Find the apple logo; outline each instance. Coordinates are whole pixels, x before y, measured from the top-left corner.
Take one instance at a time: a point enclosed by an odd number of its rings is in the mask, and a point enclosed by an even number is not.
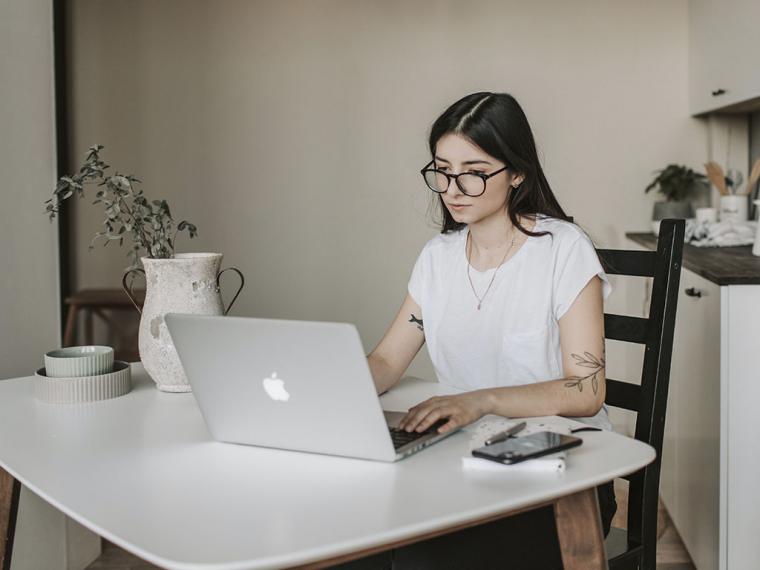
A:
[[[277,377],[277,373],[273,372],[270,377],[264,378],[262,382],[264,388],[268,396],[275,401],[289,401],[290,395],[285,389],[283,380]]]

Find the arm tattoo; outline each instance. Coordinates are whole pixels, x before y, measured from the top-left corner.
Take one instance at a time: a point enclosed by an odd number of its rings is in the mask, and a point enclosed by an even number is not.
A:
[[[605,367],[605,350],[603,345],[603,354],[601,359],[597,359],[593,354],[586,352],[581,355],[573,353],[571,357],[575,359],[577,365],[586,368],[590,368],[594,370],[587,375],[583,376],[571,376],[566,379],[565,387],[572,388],[576,386],[581,393],[583,390],[583,381],[590,379],[593,392],[596,396],[599,386],[599,379],[598,375]]]
[[[415,323],[420,331],[424,331],[423,324],[423,320],[421,319],[417,319],[415,315],[414,314],[410,314],[411,318],[408,322],[413,323]]]

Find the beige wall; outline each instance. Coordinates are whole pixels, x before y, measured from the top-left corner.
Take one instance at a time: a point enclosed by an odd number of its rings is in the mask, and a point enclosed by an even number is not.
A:
[[[0,378],[26,376],[42,365],[44,352],[58,346],[59,340],[57,248],[57,224],[51,224],[44,214],[44,201],[51,195],[55,182],[55,148],[52,41],[52,16],[50,2],[14,0],[0,4],[0,197],[0,307]]]
[[[138,174],[150,196],[168,198],[176,217],[195,221],[201,235],[195,242],[179,241],[180,251],[220,251],[246,274],[248,285],[233,314],[356,322],[368,351],[380,339],[399,306],[416,255],[435,229],[426,212],[429,198],[417,171],[428,161],[426,134],[435,117],[457,98],[477,90],[507,91],[517,96],[532,123],[548,177],[562,205],[605,247],[625,247],[624,231],[648,230],[654,196],[642,193],[654,170],[674,161],[698,167],[706,156],[705,124],[688,116],[688,17],[686,0],[629,2],[615,1],[343,1],[79,1],[74,2],[73,142],[77,156],[96,141],[107,146],[105,157],[122,170]],[[87,243],[101,222],[100,211],[82,202],[77,227],[77,277],[81,286],[113,286],[119,282],[125,252],[101,248],[87,254]],[[411,373],[433,375],[425,355],[414,364]],[[624,301],[614,294],[609,307]]]
[[[29,375],[42,365],[44,352],[60,346],[57,240],[56,223],[50,224],[44,213],[43,202],[50,196],[56,180],[52,3],[48,0],[9,0],[0,2],[0,200],[0,349],[0,379]],[[97,557],[100,550],[99,538],[22,486],[11,570],[78,570],[85,567]]]

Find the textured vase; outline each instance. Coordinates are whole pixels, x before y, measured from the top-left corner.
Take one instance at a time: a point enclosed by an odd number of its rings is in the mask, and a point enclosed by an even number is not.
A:
[[[184,371],[164,320],[166,313],[177,313],[201,315],[226,315],[242,289],[244,284],[243,275],[235,267],[219,271],[223,254],[215,253],[189,253],[176,255],[169,259],[141,258],[144,269],[134,269],[124,274],[122,281],[125,290],[141,313],[139,329],[139,352],[143,366],[160,390],[168,392],[189,392],[191,388]],[[240,287],[228,307],[224,308],[219,287],[219,277],[228,269],[236,272],[241,278]],[[146,280],[146,296],[141,310],[126,283],[127,278],[132,272],[143,272]]]

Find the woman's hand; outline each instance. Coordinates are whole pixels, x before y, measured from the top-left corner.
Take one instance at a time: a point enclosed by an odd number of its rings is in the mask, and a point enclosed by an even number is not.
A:
[[[488,390],[477,390],[458,395],[435,397],[428,399],[409,409],[408,414],[400,421],[399,428],[404,429],[408,432],[415,431],[420,432],[425,430],[439,420],[448,418],[448,422],[438,429],[438,433],[445,433],[455,428],[465,426],[479,419],[490,412],[490,396]]]

